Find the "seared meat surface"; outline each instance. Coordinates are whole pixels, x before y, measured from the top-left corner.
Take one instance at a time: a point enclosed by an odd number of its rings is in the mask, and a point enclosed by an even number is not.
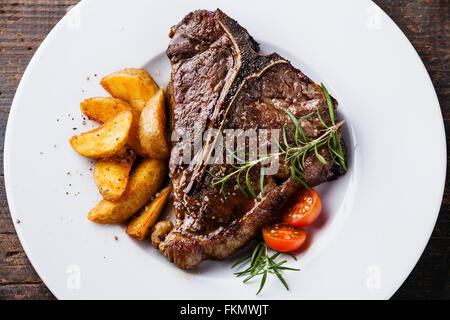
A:
[[[194,132],[204,133],[208,129],[217,129],[219,133],[227,129],[281,129],[289,120],[286,109],[299,118],[318,109],[326,125],[331,125],[326,99],[320,87],[278,54],[260,55],[258,43],[235,21],[219,10],[215,12],[200,10],[189,14],[177,25],[171,28],[171,40],[167,53],[172,65],[171,83],[169,88],[172,104],[172,129],[181,136]],[[205,258],[220,259],[225,258],[259,234],[261,227],[275,219],[286,202],[300,187],[282,167],[277,175],[265,177],[264,191],[257,200],[245,197],[240,191],[235,179],[229,179],[224,190],[219,186],[213,186],[212,176],[222,176],[235,170],[230,164],[210,164],[214,146],[220,142],[214,132],[207,136],[203,147],[197,149],[188,141],[181,139],[173,143],[170,164],[170,175],[174,188],[176,219],[174,228],[159,246],[160,251],[181,268],[187,269],[195,267]],[[318,151],[328,162],[323,165],[312,153],[307,156],[304,167],[305,181],[310,187],[335,179],[343,174],[343,169],[333,163],[325,146]],[[301,123],[308,138],[318,138],[324,128],[316,114]],[[256,167],[249,176],[252,185],[258,190],[260,171]],[[193,163],[183,163],[181,155],[187,148],[193,152]]]

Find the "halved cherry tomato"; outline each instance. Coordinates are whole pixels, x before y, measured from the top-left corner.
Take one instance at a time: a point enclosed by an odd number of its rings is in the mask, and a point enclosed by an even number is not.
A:
[[[282,252],[290,252],[296,250],[302,246],[306,239],[306,232],[301,228],[291,226],[286,223],[277,223],[263,228],[262,232],[264,240],[268,246],[274,250]]]
[[[304,189],[296,196],[294,200],[296,204],[288,209],[288,210],[283,216],[283,220],[289,224],[293,226],[301,227],[310,225],[316,221],[320,214],[322,209],[322,205],[320,197],[317,192],[313,189],[310,190]]]

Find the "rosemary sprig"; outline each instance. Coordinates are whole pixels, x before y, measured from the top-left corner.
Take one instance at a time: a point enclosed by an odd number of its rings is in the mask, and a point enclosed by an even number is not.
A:
[[[278,262],[276,260],[281,253],[277,251],[272,256],[268,255],[271,250],[264,242],[260,242],[251,253],[245,256],[232,265],[232,269],[243,263],[249,261],[251,265],[243,271],[234,273],[236,277],[247,276],[242,282],[246,283],[255,277],[262,276],[258,292],[255,294],[258,295],[263,289],[269,274],[275,274],[287,290],[290,290],[281,272],[284,270],[288,271],[299,271],[301,270],[284,266],[287,260],[283,260]]]
[[[320,84],[327,102],[329,115],[332,125],[328,126],[321,116],[319,105],[316,111],[319,120],[324,128],[324,133],[319,137],[313,140],[307,137],[301,125],[303,121],[314,115],[314,111],[298,119],[289,111],[285,111],[288,116],[290,121],[295,126],[293,131],[289,126],[289,121],[284,125],[282,135],[283,147],[279,141],[276,142],[281,152],[265,155],[256,155],[256,160],[248,161],[237,156],[237,151],[233,152],[227,149],[231,156],[238,161],[239,165],[232,165],[235,170],[224,176],[220,177],[208,172],[213,178],[212,185],[221,185],[221,192],[225,195],[225,183],[232,178],[236,178],[237,184],[242,194],[247,197],[252,197],[258,201],[258,196],[252,185],[250,178],[250,173],[253,168],[260,167],[259,190],[262,197],[264,193],[264,187],[265,167],[269,160],[284,156],[284,162],[285,170],[290,173],[293,178],[309,190],[310,189],[304,180],[304,176],[303,172],[307,154],[313,152],[315,156],[321,163],[326,164],[326,159],[319,153],[319,148],[326,146],[330,157],[333,162],[347,170],[343,151],[338,132],[338,129],[347,121],[343,120],[336,124],[333,102],[325,86]],[[294,137],[295,145],[290,145],[288,141],[288,132]],[[245,178],[246,192],[241,183],[241,177]]]
[[[331,137],[333,146],[331,148],[329,143],[328,147],[331,157],[336,163],[341,165],[344,169],[344,170],[348,170],[347,169],[344,156],[342,147],[338,136],[337,131],[333,132],[333,133]],[[323,83],[321,83],[321,87],[324,94],[325,95],[329,110],[331,120],[333,125],[335,125],[335,121],[334,108],[332,101],[327,89],[326,88]],[[338,157],[339,161],[340,162],[335,161],[334,155]],[[324,124],[326,128],[327,127],[325,123],[321,120],[322,124]],[[320,115],[318,111],[319,116],[320,118]]]

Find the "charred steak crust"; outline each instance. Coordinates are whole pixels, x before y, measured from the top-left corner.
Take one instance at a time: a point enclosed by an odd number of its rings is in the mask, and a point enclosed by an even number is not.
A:
[[[170,34],[171,40],[167,53],[172,65],[172,74],[168,92],[172,106],[171,127],[180,135],[197,130],[202,133],[208,129],[265,129],[282,129],[288,120],[285,109],[298,117],[317,111],[317,107],[327,126],[331,124],[325,97],[321,89],[305,75],[276,53],[265,55],[259,54],[259,45],[242,26],[219,10],[214,12],[199,10],[190,13],[177,25],[172,28]],[[246,198],[233,180],[226,183],[226,198],[221,194],[220,186],[212,186],[212,176],[205,174],[206,170],[217,176],[233,172],[233,167],[229,165],[211,165],[207,164],[218,138],[211,133],[201,149],[194,156],[195,161],[190,164],[182,164],[180,154],[187,143],[181,140],[173,142],[170,163],[170,175],[174,188],[176,219],[175,227],[159,246],[160,252],[181,268],[188,269],[195,267],[204,259],[224,259],[259,234],[261,227],[271,222],[288,200],[300,187],[283,169],[278,175],[267,177],[264,186],[264,196],[260,195],[260,201]],[[325,146],[318,149],[320,153],[328,162],[323,165],[313,154],[307,155],[304,168],[305,182],[312,187],[345,174],[343,169],[332,161]],[[317,138],[324,127],[316,115],[302,122],[302,126],[308,138]],[[258,190],[259,172],[257,168],[250,173],[251,184]]]

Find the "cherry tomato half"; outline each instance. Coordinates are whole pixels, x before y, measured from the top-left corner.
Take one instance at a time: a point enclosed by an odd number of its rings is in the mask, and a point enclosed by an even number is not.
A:
[[[274,250],[282,252],[290,252],[296,250],[302,246],[306,239],[306,232],[301,228],[291,226],[286,223],[277,223],[263,228],[262,232],[264,240],[268,246]]]
[[[310,190],[304,189],[295,197],[294,201],[295,205],[289,208],[283,216],[283,220],[289,224],[293,226],[301,227],[310,225],[316,221],[320,214],[322,209],[322,205],[320,197],[318,193],[313,189]]]

